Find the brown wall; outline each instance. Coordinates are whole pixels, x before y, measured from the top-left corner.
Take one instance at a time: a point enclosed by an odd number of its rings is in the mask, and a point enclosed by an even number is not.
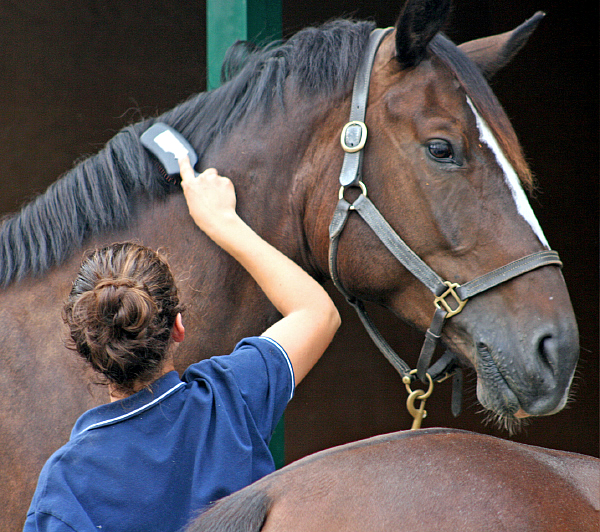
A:
[[[204,4],[173,0],[119,1],[0,0],[0,213],[12,211],[67,170],[78,157],[97,151],[124,123],[168,109],[204,86],[205,57],[204,36]],[[494,80],[493,88],[509,113],[542,189],[532,204],[548,238],[565,262],[564,274],[569,286],[580,328],[582,352],[574,402],[566,410],[550,418],[536,420],[517,440],[544,446],[598,455],[598,66],[597,12],[574,2],[550,2],[546,0],[457,0],[450,35],[457,42],[512,29],[540,8],[549,14],[520,56]],[[286,416],[286,452],[288,460],[336,444],[384,432],[408,428],[411,422],[404,408],[406,393],[396,374],[376,351],[348,306],[336,294],[345,322],[331,349],[298,390]],[[283,3],[284,34],[288,35],[305,26],[345,14],[373,18],[382,26],[393,25],[400,3],[387,0],[355,2],[306,0]],[[473,377],[468,379],[465,414],[453,420],[448,407],[449,384],[440,385],[429,402],[426,426],[451,426],[506,436],[492,428],[484,427],[475,401]],[[422,337],[382,311],[374,313],[388,339],[414,364]]]

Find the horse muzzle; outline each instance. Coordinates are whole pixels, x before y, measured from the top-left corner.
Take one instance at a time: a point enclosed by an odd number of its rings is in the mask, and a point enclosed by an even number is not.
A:
[[[534,330],[525,335],[491,334],[487,339],[479,338],[475,343],[475,367],[477,374],[477,395],[480,402],[485,408],[500,416],[522,418],[530,416],[541,416],[554,414],[562,409],[567,401],[579,353],[577,326],[566,319],[563,323],[552,326],[539,326]]]

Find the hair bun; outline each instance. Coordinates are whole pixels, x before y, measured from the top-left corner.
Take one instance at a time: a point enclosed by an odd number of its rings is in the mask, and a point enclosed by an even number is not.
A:
[[[150,324],[158,309],[147,290],[138,281],[128,278],[120,278],[116,279],[102,279],[94,288],[94,292],[97,302],[97,313],[102,322],[114,328],[113,334],[118,335],[119,331],[135,335],[142,333]]]
[[[159,253],[133,242],[123,242],[90,251],[83,261],[64,308],[64,319],[68,326],[70,335],[67,345],[76,351],[108,382],[116,386],[118,390],[130,393],[141,383],[151,382],[156,376],[167,354],[172,341],[171,332],[177,315],[182,309],[174,279],[167,262]]]
[[[112,287],[117,288],[121,287],[132,288],[141,286],[136,280],[129,278],[123,278],[110,278],[101,280],[95,285],[94,290],[97,291],[104,289],[102,288]]]

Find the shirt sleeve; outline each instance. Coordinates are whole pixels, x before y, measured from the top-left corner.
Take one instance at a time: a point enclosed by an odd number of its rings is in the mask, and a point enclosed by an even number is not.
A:
[[[190,366],[181,379],[189,383],[191,380],[208,378],[216,387],[235,387],[234,396],[229,396],[234,403],[236,394],[241,399],[253,418],[264,440],[268,442],[277,424],[294,392],[294,377],[292,365],[286,352],[278,343],[268,337],[251,337],[240,341],[232,353],[228,355],[213,357]],[[233,390],[228,390],[229,395]]]
[[[99,532],[97,528],[72,489],[72,484],[66,479],[71,472],[64,463],[64,459],[67,452],[67,446],[63,446],[52,455],[45,464],[41,472],[36,489],[26,519],[23,532]]]
[[[83,529],[77,529],[70,526],[60,519],[49,513],[43,512],[29,513],[22,532],[83,532]],[[94,528],[88,528],[89,532],[94,532]]]

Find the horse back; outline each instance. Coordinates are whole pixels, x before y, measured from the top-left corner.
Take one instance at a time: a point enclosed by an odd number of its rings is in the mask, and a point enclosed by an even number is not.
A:
[[[484,531],[507,530],[534,531],[598,531],[600,512],[600,460],[586,456],[534,447],[468,432],[442,429],[431,429],[415,432],[403,432],[377,437],[321,452],[303,459],[222,500],[192,524],[188,532],[282,531],[291,532],[308,530],[334,532],[409,530],[416,531]]]

